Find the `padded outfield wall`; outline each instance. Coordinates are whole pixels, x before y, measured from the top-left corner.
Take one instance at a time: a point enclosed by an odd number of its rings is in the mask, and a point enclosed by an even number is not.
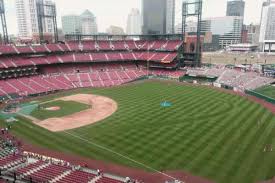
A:
[[[264,95],[255,91],[250,90],[246,90],[245,93],[256,97],[264,100],[273,104],[275,104],[275,99]]]

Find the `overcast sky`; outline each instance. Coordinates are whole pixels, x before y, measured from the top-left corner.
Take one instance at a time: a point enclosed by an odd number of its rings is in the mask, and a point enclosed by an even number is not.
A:
[[[132,8],[136,8],[141,9],[141,0],[53,0],[56,2],[58,14],[58,27],[61,27],[61,16],[68,14],[78,14],[82,13],[85,9],[89,9],[97,18],[98,27],[100,32],[105,32],[107,27],[111,25],[115,25],[123,27],[125,30],[126,24],[127,16]],[[204,0],[203,7],[203,17],[209,17],[224,16],[226,9],[226,0]],[[260,23],[261,5],[263,0],[246,0],[245,19],[245,23]],[[7,17],[8,30],[10,34],[17,34],[16,16],[15,5],[15,0],[5,0],[6,11]],[[181,19],[181,4],[182,0],[176,0],[176,22],[179,22]]]

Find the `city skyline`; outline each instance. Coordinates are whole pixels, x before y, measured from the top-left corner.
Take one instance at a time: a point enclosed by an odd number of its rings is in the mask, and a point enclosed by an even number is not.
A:
[[[79,14],[88,8],[97,18],[99,32],[104,32],[110,25],[114,25],[122,27],[126,30],[127,16],[132,8],[137,8],[141,11],[141,1],[137,0],[129,2],[128,0],[119,0],[115,1],[103,0],[93,0],[92,2],[89,0],[80,0],[75,3],[71,2],[69,4],[67,0],[55,0],[57,7],[57,13],[58,27],[61,28],[61,16],[71,14]],[[224,16],[226,11],[226,4],[227,0],[204,0],[203,9],[203,17],[217,17]],[[244,20],[244,24],[255,23],[259,24],[260,20],[261,11],[261,7],[263,0],[246,0],[245,15]],[[15,7],[15,0],[5,0],[6,11],[8,30],[10,34],[17,34],[16,14]],[[176,16],[175,20],[176,24],[181,21],[181,4],[183,0],[176,0],[176,8],[175,12]],[[215,12],[210,10],[215,9]],[[96,4],[96,7],[93,5]]]

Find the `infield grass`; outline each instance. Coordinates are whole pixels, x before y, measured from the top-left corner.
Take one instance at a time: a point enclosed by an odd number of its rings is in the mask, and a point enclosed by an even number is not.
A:
[[[108,118],[98,123],[77,129],[68,131],[70,133],[92,142],[98,144],[159,170],[181,170],[188,171],[195,175],[203,176],[218,183],[251,183],[272,178],[275,174],[275,152],[263,152],[264,147],[269,144],[275,145],[275,116],[262,106],[235,95],[225,93],[202,86],[182,85],[174,83],[148,81],[147,82],[106,89],[86,89],[74,91],[78,93],[89,93],[106,96],[115,100],[119,106],[118,111]],[[75,154],[91,158],[138,168],[147,169],[121,157],[76,138],[64,132],[53,133],[34,125],[23,117],[11,128],[14,134],[34,144],[67,153]],[[165,108],[160,107],[163,101],[170,101],[173,106]],[[50,100],[57,96],[48,96],[42,100]],[[70,91],[61,95],[72,94],[75,92]]]
[[[69,101],[57,100],[56,101],[52,101],[38,105],[41,107],[36,108],[30,115],[38,119],[43,120],[50,118],[67,116],[68,115],[72,114],[85,110],[89,108],[89,105],[73,101]],[[48,110],[46,109],[52,107],[61,107],[59,108],[61,109],[52,111],[53,110]]]

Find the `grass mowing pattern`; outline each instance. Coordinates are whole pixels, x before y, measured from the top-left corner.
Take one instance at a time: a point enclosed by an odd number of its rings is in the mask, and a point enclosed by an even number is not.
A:
[[[81,128],[68,131],[89,140],[95,142],[159,170],[167,169],[172,170],[182,170],[189,171],[196,175],[203,176],[220,183],[249,183],[272,178],[275,174],[275,152],[264,153],[263,149],[266,144],[275,144],[275,116],[258,104],[254,103],[243,98],[204,87],[188,86],[158,82],[146,82],[139,84],[106,89],[84,89],[81,93],[91,93],[110,97],[119,103],[119,109],[115,114],[101,122]],[[59,151],[77,154],[88,157],[135,167],[144,168],[103,150],[87,144],[64,133],[53,133],[34,125],[21,117],[19,121],[12,129],[15,134],[35,144]],[[164,108],[159,105],[164,101],[172,102],[172,107]],[[262,125],[257,125],[259,118],[263,121]],[[46,97],[47,100],[53,97]]]
[[[30,115],[38,119],[42,120],[50,118],[67,116],[68,115],[79,112],[85,110],[89,108],[89,105],[73,101],[68,101],[56,100],[58,101],[54,101],[46,103],[40,105],[41,108],[45,108],[43,109],[36,108]],[[45,109],[50,107],[54,107],[56,106],[60,107],[60,110],[53,111],[47,110]]]
[[[272,98],[275,99],[275,86],[269,85],[271,86],[266,86],[256,89],[255,91],[259,93]]]

